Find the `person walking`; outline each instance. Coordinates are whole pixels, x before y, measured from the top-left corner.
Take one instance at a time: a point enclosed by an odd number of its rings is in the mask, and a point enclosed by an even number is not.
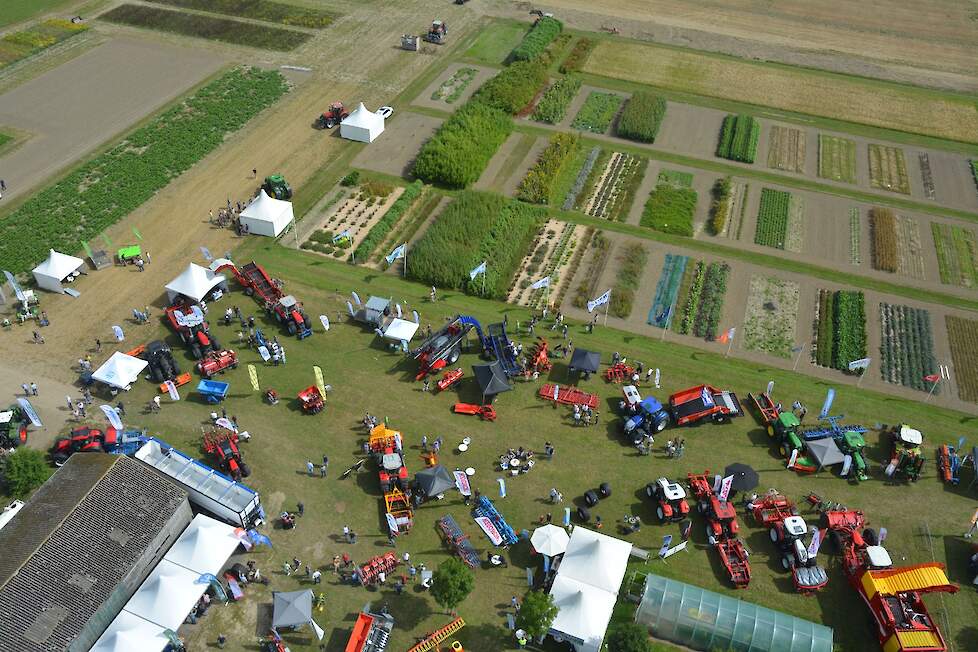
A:
[[[125,416],[126,414],[124,403],[121,401],[119,401],[116,406],[116,409],[117,413],[121,416]]]
[[[304,516],[304,506],[303,502],[299,501],[297,503],[297,510],[300,517]]]
[[[218,635],[217,640],[217,644],[218,648],[222,649],[225,648],[225,647],[227,640],[226,636],[223,633]]]
[[[320,466],[320,475],[323,480],[327,477],[327,466],[328,465],[324,464]]]
[[[28,383],[22,383],[22,385],[21,386],[25,397],[27,397],[31,396],[31,392],[30,387]]]
[[[343,528],[343,535],[345,539],[346,539],[349,544],[350,541],[350,533],[351,533],[350,529],[348,525],[344,525]]]
[[[511,605],[518,613],[520,606],[520,604],[517,596],[513,595],[511,599]]]
[[[161,410],[161,399],[159,395],[153,396],[152,405],[152,410],[158,412]]]
[[[341,564],[341,557],[335,554],[332,560],[332,565],[334,574],[338,574]]]
[[[293,557],[292,561],[293,571],[296,572],[302,567],[301,561],[298,557]]]
[[[67,406],[69,410],[74,411],[74,404],[72,399],[69,394],[65,396],[66,400]]]
[[[42,335],[37,331],[33,331],[33,340],[35,344],[44,344],[44,339]]]
[[[321,571],[317,569],[312,574],[311,578],[314,584],[318,584],[321,583],[321,575],[322,577]]]
[[[283,571],[286,576],[291,576],[292,572],[292,568],[289,562],[288,561],[283,563]]]
[[[422,391],[426,393],[429,392],[430,386],[430,382],[426,377],[423,382]]]
[[[257,177],[257,169],[255,168],[253,168],[252,173],[252,178],[256,179]]]
[[[102,343],[100,339],[98,338],[97,338],[95,343],[96,347],[95,346],[96,354],[100,352],[102,347]]]
[[[428,439],[427,435],[423,435],[421,441],[421,445],[422,451],[427,451],[428,447]],[[25,386],[24,385],[26,391],[26,384]]]
[[[84,401],[78,401],[76,406],[78,413],[81,418],[86,418],[86,409]]]
[[[312,477],[314,473],[314,465],[311,460],[307,460],[306,464],[307,476]]]
[[[86,404],[91,405],[93,402],[93,396],[90,390],[86,387],[83,391],[83,398]]]

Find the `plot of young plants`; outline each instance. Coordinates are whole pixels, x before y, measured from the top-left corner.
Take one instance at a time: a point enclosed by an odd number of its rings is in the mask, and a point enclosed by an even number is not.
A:
[[[657,185],[666,184],[681,188],[691,188],[694,177],[692,173],[666,169],[660,171],[657,180]]]
[[[544,94],[538,103],[532,116],[534,120],[552,124],[556,124],[562,121],[571,102],[578,92],[581,86],[581,79],[575,75],[569,75],[556,81]]]
[[[931,226],[937,254],[940,275],[942,283],[970,288],[978,286],[978,245],[974,231],[967,228],[932,222]]]
[[[558,306],[580,260],[579,249],[582,241],[587,231],[587,227],[550,219],[540,230],[531,248],[531,253],[524,258],[508,295],[507,302],[527,306],[531,308],[542,308],[546,299]],[[549,287],[533,289],[529,286],[545,277],[550,277]]]
[[[313,232],[306,241],[302,243],[301,248],[340,258],[348,255],[351,248],[356,248],[358,262],[364,263],[374,247],[369,244],[361,248],[362,241],[368,239],[375,244],[385,227],[377,228],[378,222],[385,221],[388,214],[394,212],[394,222],[420,193],[421,183],[416,181],[411,187],[411,191],[396,211],[392,210],[406,189],[382,182],[370,181],[359,185],[338,205],[327,211],[320,220],[320,228]]]
[[[974,346],[978,339],[978,321],[947,315],[946,323],[951,354],[959,396],[963,401],[978,402],[978,347]]]
[[[644,244],[637,242],[631,242],[623,248],[618,257],[618,271],[612,291],[609,311],[615,316],[626,320],[631,315],[635,293],[640,285],[641,276],[648,259],[648,252]]]
[[[819,135],[818,168],[818,175],[823,178],[849,183],[856,184],[856,143],[850,139],[820,134]]]
[[[891,209],[875,207],[870,210],[870,228],[872,239],[872,262],[874,269],[901,274],[918,279],[924,279],[923,250],[918,224],[915,219],[903,216],[897,216]]]
[[[770,130],[770,139],[767,164],[769,168],[793,172],[803,172],[804,168],[806,149],[805,135],[803,130],[779,126],[772,126]]]
[[[610,220],[621,220],[631,205],[648,163],[648,159],[619,152],[601,152],[594,158],[592,149],[571,191],[565,201],[565,207],[573,194],[575,207],[589,215]],[[588,173],[582,184],[581,176],[587,169]]]
[[[668,328],[676,318],[676,302],[685,271],[690,259],[686,256],[670,254],[666,254],[659,280],[656,286],[656,290],[651,308],[648,314],[647,323],[659,328]]]
[[[794,333],[798,314],[800,286],[796,283],[771,277],[756,275],[751,277],[744,322],[744,349],[759,351],[783,358],[789,358],[795,345]]]
[[[575,129],[588,131],[594,133],[602,134],[606,132],[618,111],[623,101],[622,96],[612,93],[607,93],[592,91],[588,96],[584,104],[578,112],[571,126]]]
[[[848,372],[848,363],[865,358],[867,354],[865,299],[862,292],[854,291],[834,291],[819,289],[814,324],[814,336],[815,345],[812,352],[813,362],[818,365]]]
[[[872,187],[904,194],[910,194],[910,186],[905,157],[903,150],[899,148],[875,144],[869,144],[869,153],[870,182]]]
[[[684,183],[686,174],[667,170],[659,175],[658,184],[649,196],[640,219],[640,225],[662,232],[686,236],[693,236],[693,224],[698,196],[694,190]],[[693,176],[689,175],[690,183]]]
[[[931,390],[931,384],[923,378],[937,372],[937,365],[933,352],[933,341],[930,314],[927,310],[885,303],[879,303],[881,336],[880,359],[881,378],[886,382],[905,386],[924,391]],[[934,392],[939,393],[939,385]]]
[[[761,195],[754,243],[798,253],[802,250],[804,231],[804,201],[800,196],[784,191],[764,188]]]
[[[451,77],[441,84],[431,96],[431,100],[442,101],[452,105],[463,93],[475,77],[478,71],[474,68],[464,67],[457,70]]]
[[[695,260],[686,265],[676,302],[676,314],[671,323],[672,329],[679,334],[692,335],[709,340],[715,339],[719,326],[730,268],[725,262],[707,263],[701,260]]]

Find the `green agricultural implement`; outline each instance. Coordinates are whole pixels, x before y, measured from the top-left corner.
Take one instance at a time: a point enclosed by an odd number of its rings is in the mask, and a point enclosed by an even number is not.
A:
[[[281,174],[275,174],[266,177],[261,188],[269,196],[281,200],[288,200],[292,198],[294,192]]]
[[[866,444],[865,440],[861,433],[854,431],[846,431],[842,438],[837,439],[836,443],[843,454],[851,457],[851,469],[848,477],[854,477],[860,481],[868,480],[867,465],[865,460],[864,451]]]
[[[913,482],[919,479],[926,461],[923,452],[923,437],[920,431],[905,424],[900,424],[885,432],[892,442],[892,450],[889,462],[883,473],[889,478],[896,478],[902,476]]]
[[[784,411],[766,392],[756,396],[748,394],[749,399],[759,413],[762,424],[766,426],[768,436],[776,440],[780,453],[789,463],[794,456],[794,462],[790,467],[800,473],[813,473],[818,470],[818,465],[807,456],[807,446],[799,433],[800,421],[794,413]]]

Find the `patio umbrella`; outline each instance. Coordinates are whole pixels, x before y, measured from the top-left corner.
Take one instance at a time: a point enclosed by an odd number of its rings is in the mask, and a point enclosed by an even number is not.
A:
[[[531,537],[531,543],[536,551],[541,554],[548,556],[552,556],[564,553],[567,549],[569,538],[565,530],[552,524],[548,524],[535,530]]]
[[[832,437],[822,439],[807,442],[807,448],[809,453],[818,463],[820,467],[827,467],[844,462],[845,457]]]
[[[456,487],[454,476],[440,464],[417,472],[415,476],[415,486],[425,493],[428,496],[436,496]]]
[[[741,463],[734,463],[725,467],[724,476],[733,476],[731,488],[737,491],[745,491],[750,490],[758,486],[759,482],[759,478],[757,473],[751,466]]]

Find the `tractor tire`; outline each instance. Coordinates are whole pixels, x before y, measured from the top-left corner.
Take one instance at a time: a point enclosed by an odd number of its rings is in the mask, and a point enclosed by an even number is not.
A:
[[[669,418],[665,415],[662,419],[654,423],[653,428],[655,433],[659,433],[663,431],[668,426],[669,422]]]
[[[202,352],[199,345],[196,343],[191,344],[191,353],[192,357],[196,360],[200,360],[202,357]]]
[[[782,537],[780,530],[776,527],[772,527],[769,531],[769,535],[772,542],[777,543],[781,541]]]
[[[578,507],[576,512],[579,521],[583,523],[587,523],[590,519],[590,514],[589,510],[585,507]]]
[[[789,457],[789,454],[786,447],[787,446],[781,445],[779,449],[781,456],[787,458]]]
[[[246,296],[253,296],[255,290],[251,287],[245,287],[243,291]]]
[[[240,464],[241,477],[246,478],[250,476],[250,469],[248,465],[242,461]]]
[[[664,511],[661,505],[656,508],[656,515],[660,523],[665,523],[666,521]]]
[[[706,503],[702,502],[697,502],[697,507],[696,505],[697,511],[701,514],[705,514],[707,510],[707,506]]]
[[[281,323],[283,322],[283,317],[278,311],[270,310],[270,311],[278,322]]]
[[[768,425],[767,428],[767,433],[769,437],[774,438],[776,434],[775,430],[773,425]]]
[[[459,358],[461,354],[461,350],[459,346],[455,346],[451,351],[446,361],[448,365],[454,365]]]
[[[872,528],[866,528],[863,532],[863,538],[868,546],[875,546],[879,544],[879,540],[878,533]]]
[[[58,454],[53,456],[52,457],[52,461],[56,467],[60,467],[64,465],[69,459],[69,455],[63,454]]]
[[[842,535],[837,531],[833,530],[829,532],[829,539],[831,543],[832,547],[835,552],[841,552],[843,547],[843,540]]]
[[[654,498],[656,494],[656,486],[652,483],[648,483],[645,488],[645,492],[648,498]]]
[[[781,560],[781,564],[783,569],[787,571],[791,569],[791,562],[788,556],[783,556]]]
[[[593,490],[589,490],[585,492],[583,497],[585,502],[588,507],[592,507],[596,505],[599,501],[597,493]]]
[[[154,383],[158,384],[162,383],[165,379],[162,371],[158,363],[151,365],[150,370],[150,374],[152,379]]]
[[[612,494],[610,483],[604,482],[599,485],[598,490],[598,494],[601,499],[607,498]]]
[[[211,350],[218,352],[222,349],[221,348],[216,338],[210,335],[209,335]]]
[[[293,336],[297,334],[297,326],[295,322],[290,320],[288,323],[287,328],[289,335]]]
[[[160,359],[160,366],[164,379],[171,380],[175,378],[177,375],[173,373],[172,366],[167,358],[164,357]]]

